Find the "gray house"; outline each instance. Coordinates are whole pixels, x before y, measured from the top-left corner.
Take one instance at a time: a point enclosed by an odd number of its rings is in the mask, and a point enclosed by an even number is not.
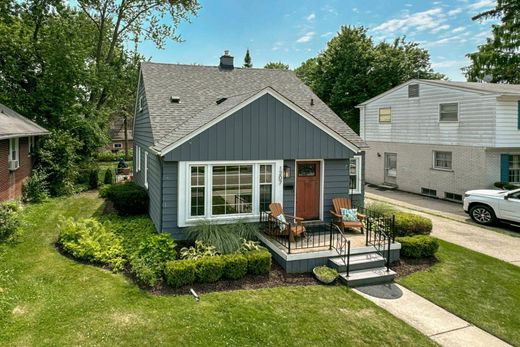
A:
[[[134,141],[134,180],[150,192],[150,215],[158,230],[167,231],[177,238],[183,238],[182,229],[204,218],[225,224],[237,220],[258,221],[261,211],[266,210],[270,202],[281,202],[286,213],[295,214],[308,220],[328,220],[333,197],[352,197],[355,204],[363,204],[364,162],[364,141],[353,131],[290,71],[243,68],[234,68],[233,57],[226,53],[220,59],[220,66],[204,66],[150,63],[142,63],[141,67],[133,129]]]

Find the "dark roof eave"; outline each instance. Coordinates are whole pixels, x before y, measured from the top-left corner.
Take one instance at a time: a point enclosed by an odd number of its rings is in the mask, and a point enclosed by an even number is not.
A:
[[[16,138],[34,136],[40,136],[47,135],[51,132],[47,131],[43,131],[39,132],[30,132],[22,133],[4,134],[0,134],[0,140],[8,139],[12,138]]]

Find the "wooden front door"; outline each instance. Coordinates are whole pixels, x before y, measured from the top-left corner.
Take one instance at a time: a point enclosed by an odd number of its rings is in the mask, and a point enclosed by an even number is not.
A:
[[[296,216],[303,218],[306,220],[317,220],[320,216],[320,168],[320,162],[297,162],[296,179]]]

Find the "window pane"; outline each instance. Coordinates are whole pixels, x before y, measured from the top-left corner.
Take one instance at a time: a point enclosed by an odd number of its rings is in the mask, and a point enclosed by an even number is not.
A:
[[[306,177],[315,176],[316,174],[316,165],[314,164],[298,164],[298,176],[302,177]]]
[[[355,190],[358,188],[357,185],[357,162],[356,158],[351,158],[349,162],[349,188],[353,190]]]
[[[440,104],[440,121],[457,121],[458,119],[458,104],[456,103],[449,103],[447,104]]]
[[[452,167],[452,153],[450,152],[434,152],[434,167],[444,169],[451,169]]]
[[[380,108],[379,111],[379,122],[390,122],[391,120],[391,108]]]
[[[232,166],[214,166],[212,179],[213,183],[212,194],[212,215],[218,215],[248,213],[252,213],[252,181],[253,165],[244,165],[238,166],[234,165]]]
[[[269,209],[269,205],[272,201],[272,185],[270,184],[264,184],[260,186],[260,211],[268,211]]]
[[[509,182],[512,183],[520,183],[520,155],[510,155],[509,158]]]
[[[204,177],[205,168],[202,166],[192,166],[191,169],[191,216],[201,216],[205,215],[205,182]]]

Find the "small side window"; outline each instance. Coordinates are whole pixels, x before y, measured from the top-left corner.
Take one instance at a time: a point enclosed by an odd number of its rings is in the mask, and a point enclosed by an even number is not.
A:
[[[379,122],[382,123],[390,123],[391,121],[391,108],[380,108],[379,111]]]
[[[457,122],[458,120],[458,103],[447,103],[443,104],[440,104],[439,109],[439,121],[442,122]]]

